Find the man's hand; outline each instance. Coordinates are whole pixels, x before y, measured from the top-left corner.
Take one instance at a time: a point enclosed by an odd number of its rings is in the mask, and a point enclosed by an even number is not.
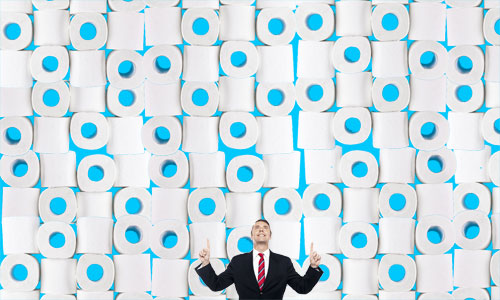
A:
[[[313,243],[311,243],[310,252],[310,266],[313,268],[318,268],[318,267],[320,263],[321,257],[317,252],[313,250]]]
[[[210,263],[210,243],[208,239],[207,240],[207,247],[200,251],[199,256],[202,263],[202,268]]]

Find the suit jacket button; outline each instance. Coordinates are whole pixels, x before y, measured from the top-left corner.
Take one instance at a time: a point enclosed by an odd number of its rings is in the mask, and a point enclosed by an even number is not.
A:
[[[261,295],[264,293],[260,292],[260,296]]]

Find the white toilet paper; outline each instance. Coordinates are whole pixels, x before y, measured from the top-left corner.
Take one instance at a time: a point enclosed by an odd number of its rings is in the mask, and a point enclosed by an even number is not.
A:
[[[148,80],[146,80],[144,85],[145,103],[145,116],[167,116],[182,115],[182,109],[180,103],[181,81],[179,80],[171,84],[161,85],[155,84]]]
[[[108,49],[119,50],[143,50],[144,28],[144,14],[142,13],[130,11],[122,11],[118,12],[107,12],[108,30],[108,38],[106,46]],[[116,0],[121,2],[128,3],[128,1]]]
[[[212,45],[217,41],[219,33],[219,19],[217,13],[213,9],[207,8],[188,8],[183,15],[181,25],[181,30],[183,38],[186,42],[192,45],[197,45],[208,46]],[[204,19],[208,24],[208,30],[205,34],[201,35],[196,33],[193,28],[193,23],[199,19]]]
[[[412,74],[414,77],[422,79],[436,79],[441,77],[445,74],[447,66],[447,58],[448,54],[446,48],[436,41],[415,41],[410,47],[408,55],[409,67]],[[433,60],[428,64],[422,64],[421,59],[422,55],[429,52],[433,53]]]
[[[33,80],[30,67],[30,59],[33,51],[23,51],[1,50],[0,53],[0,62],[2,66],[0,70],[0,85],[3,91],[3,87],[22,88],[28,88],[33,86]]]
[[[190,178],[190,187],[195,188],[226,187],[225,174],[225,152],[215,152],[213,153],[189,153],[189,164],[190,168],[189,172]]]
[[[150,291],[151,289],[151,263],[149,254],[139,254],[137,255],[114,255],[113,259],[115,266],[115,276],[114,287],[115,292],[119,292],[132,293]]]
[[[221,115],[219,126],[219,131],[220,137],[222,141],[227,147],[235,149],[246,149],[252,147],[256,143],[258,136],[258,127],[257,122],[254,116],[247,112],[226,112]],[[245,128],[243,136],[233,136],[231,133],[231,129],[234,124],[242,124]]]
[[[138,215],[121,216],[115,223],[113,233],[113,243],[116,250],[122,254],[139,254],[149,249],[151,236],[151,222],[146,217]],[[131,230],[137,233],[139,240],[136,242],[129,241],[126,237],[126,232]]]
[[[144,93],[143,84],[138,87],[133,89],[126,89],[117,88],[113,86],[109,86],[107,90],[106,101],[107,107],[110,112],[114,115],[120,117],[132,117],[137,116],[143,112],[144,108]],[[123,92],[128,93],[132,99],[132,103],[129,105],[123,105],[120,101],[120,96]]]
[[[35,117],[34,122],[34,130],[33,151],[40,153],[67,153],[69,150],[69,136],[70,118]]]
[[[145,53],[143,60],[145,77],[153,83],[162,84],[167,84],[176,82],[180,78],[182,71],[182,53],[176,46],[164,45],[159,45],[151,48]],[[165,69],[161,67],[158,61],[161,58],[167,58],[170,63],[169,68]]]
[[[109,300],[113,299],[114,295],[114,291],[94,292],[85,291],[80,289],[81,290],[77,290],[77,300]]]
[[[483,113],[471,113],[449,112],[448,115],[448,121],[450,125],[450,136],[447,145],[448,149],[471,150],[480,150],[484,148],[484,141],[481,130],[481,121],[483,117]]]
[[[183,66],[183,70],[182,79],[186,81],[213,82],[219,80],[219,60],[220,46],[197,46],[187,45],[184,47]]]
[[[412,218],[416,212],[417,204],[417,195],[415,191],[411,186],[407,184],[393,183],[386,183],[381,189],[379,195],[379,208],[380,212],[383,217],[393,217]],[[398,194],[403,196],[405,198],[405,202],[404,207],[399,210],[393,209],[390,204],[390,200],[393,195],[398,195]]]
[[[309,0],[296,8],[295,14],[297,30],[298,35],[304,40],[317,41],[324,40],[328,38],[333,34],[335,21],[334,18],[334,14],[330,6],[325,3],[321,3],[317,1],[309,3]],[[307,23],[308,18],[312,15],[320,15],[322,22],[321,27],[314,30],[310,28]]]
[[[40,267],[38,261],[33,256],[26,254],[12,254],[4,257],[4,258],[0,267],[0,281],[4,290],[14,292],[26,292],[35,290],[37,285],[38,285],[40,273]],[[17,280],[13,275],[13,268],[18,265],[24,266],[27,272],[26,278],[22,280]],[[1,296],[0,294],[1,299],[8,299]],[[14,297],[11,299],[19,299]]]
[[[454,7],[447,9],[447,43],[449,46],[466,45],[480,45],[485,43],[482,27],[483,23],[483,8],[475,7]],[[460,3],[464,1],[456,1]]]
[[[478,288],[458,288],[452,292],[452,296],[457,300],[465,300],[468,298],[483,300],[491,299],[490,298],[488,292],[486,289]]]
[[[74,99],[74,106],[77,103],[84,107],[92,107],[92,111],[104,111],[104,87],[107,83],[106,76],[106,61],[105,50],[88,50],[86,51],[70,51],[70,59],[71,63],[70,74],[70,84],[72,88],[72,96],[77,95],[81,97],[80,99]],[[73,87],[87,88],[94,87],[91,89],[77,89],[73,90]],[[84,106],[80,101],[85,101],[88,106]],[[91,93],[92,97],[87,98],[88,94],[86,93]]]
[[[149,175],[152,181],[156,184],[161,187],[166,187],[170,188],[177,187],[183,187],[187,183],[189,176],[189,168],[188,161],[185,155],[182,151],[177,151],[172,154],[168,155],[162,156],[153,155],[150,160],[149,165]],[[164,175],[164,169],[176,165],[176,173],[170,176]]]
[[[42,255],[48,258],[70,258],[74,255],[76,246],[76,238],[75,233],[70,225],[64,222],[52,221],[53,222],[48,222],[41,225],[38,231],[37,236],[37,241],[39,250]],[[64,244],[60,247],[53,246],[50,242],[50,238],[57,233],[64,235]]]
[[[372,112],[373,132],[372,131],[373,145],[376,148],[403,148],[409,146],[408,137],[408,121],[407,112]]]
[[[74,48],[78,50],[95,50],[99,49],[105,45],[108,37],[108,29],[106,20],[102,14],[98,13],[86,12],[75,14],[71,21],[69,31],[71,42]],[[96,33],[93,38],[88,40],[83,38],[80,33],[81,29],[84,24],[91,24],[94,26]]]
[[[147,121],[142,128],[142,141],[146,150],[153,154],[164,155],[172,154],[178,150],[181,144],[182,136],[182,126],[179,120],[175,117],[163,116],[157,116]],[[159,128],[164,128],[168,130],[169,134],[168,140],[162,139],[158,136],[158,132]]]
[[[490,286],[490,275],[489,268],[490,270],[491,251],[485,250],[472,250],[456,249],[454,254],[454,286],[465,288],[480,288],[478,287],[486,288]]]
[[[239,227],[235,228],[229,233],[226,246],[227,248],[227,253],[229,260],[230,258],[231,261],[234,256],[244,253],[239,250],[238,245],[239,241],[243,239],[250,240],[251,240],[251,232],[252,226],[241,226],[243,227]]]
[[[109,138],[109,127],[105,117],[102,114],[93,112],[86,113],[85,112],[74,113],[71,119],[70,128],[71,139],[75,145],[79,148],[89,150],[95,150],[101,148],[106,145]],[[89,123],[95,125],[96,129],[96,134],[88,137],[82,134],[82,127]]]
[[[417,155],[416,160],[416,174],[419,180],[423,183],[443,183],[447,181],[452,177],[455,172],[456,168],[456,160],[455,155],[453,151],[444,147],[437,150],[429,151],[425,151],[421,150]],[[440,165],[441,169],[437,173],[429,167],[429,161],[435,161]]]
[[[39,217],[3,217],[2,220],[3,250],[5,254],[32,253],[39,253],[38,246],[36,240],[36,236],[40,223]]]
[[[496,33],[494,28],[495,24],[498,20],[500,17],[500,10],[498,9],[488,9],[484,17],[483,26],[485,40],[494,45],[499,45],[500,43],[500,35]]]
[[[33,110],[31,100],[32,91],[31,87],[21,88],[11,88],[3,87],[0,91],[0,97],[5,100],[0,103],[0,116],[4,117],[21,116],[29,116],[33,115]],[[30,80],[32,86],[32,79],[28,79]]]
[[[276,154],[271,154],[263,155],[263,160],[266,170],[266,175],[263,187],[287,187],[295,189],[299,187],[300,173],[300,152],[295,151],[290,153]]]
[[[295,90],[293,83],[287,82],[281,83],[261,83],[257,86],[256,91],[256,96],[255,100],[257,109],[263,114],[267,116],[285,116],[290,114],[293,109],[295,105],[295,101],[296,97]],[[278,105],[269,101],[270,96],[270,92],[279,92],[283,99]]]
[[[355,222],[378,223],[379,219],[378,201],[379,195],[379,188],[349,188],[345,187],[343,191],[343,222],[347,223],[351,222]]]
[[[269,45],[273,46],[278,45],[282,45],[290,43],[294,37],[296,32],[296,23],[295,16],[292,10],[284,7],[278,8],[266,8],[262,9],[257,17],[256,26],[256,31],[258,39],[263,43]],[[283,24],[283,30],[278,34],[274,34],[270,31],[269,26],[269,22],[274,19],[279,19]]]
[[[76,270],[76,279],[79,285],[83,290],[91,292],[104,292],[111,288],[112,283],[113,285],[115,271],[114,266],[113,260],[106,255],[98,254],[84,254],[79,258]],[[93,264],[98,265],[102,268],[102,276],[99,280],[95,281],[89,278],[87,274],[88,269]]]
[[[379,264],[379,268],[378,272],[380,285],[384,290],[390,292],[401,292],[410,291],[413,287],[415,283],[417,275],[417,268],[414,260],[410,257],[406,255],[389,254],[382,257]],[[404,269],[404,277],[400,281],[396,281],[392,279],[389,275],[390,268],[395,265],[401,265]]]
[[[34,37],[33,41],[35,46],[64,45],[70,45],[69,27],[70,23],[70,15],[68,10],[60,9],[46,9],[33,12],[34,20]],[[48,1],[42,0],[43,2],[48,3],[53,1]]]
[[[4,187],[2,190],[2,217],[15,217],[24,216],[33,217],[38,216],[39,212],[38,205],[38,201],[40,194],[40,190],[37,188],[18,188]]]
[[[237,4],[235,5],[221,5],[219,9],[220,28],[219,39],[223,41],[234,40],[253,41],[255,38],[255,6],[248,5],[243,1],[238,0],[233,3],[226,3],[222,2],[222,4]]]
[[[449,300],[453,300],[454,298],[450,293],[442,292],[432,292],[428,293],[421,293],[421,294],[418,298],[418,300],[429,300],[438,299]]]
[[[32,40],[33,34],[33,26],[31,21],[27,14],[11,12],[11,13],[2,13],[2,19],[0,22],[0,27],[5,28],[11,24],[16,24],[20,27],[20,32],[18,37],[14,39],[9,38],[4,30],[0,36],[1,49],[10,50],[21,50],[29,46]]]
[[[152,228],[150,243],[151,250],[157,255],[162,258],[169,259],[179,259],[185,257],[189,250],[189,233],[184,223],[177,220],[163,220],[154,224]],[[169,248],[164,245],[164,240],[168,237],[173,235],[177,237],[177,242],[173,247]]]
[[[371,42],[372,54],[372,72],[374,77],[383,77],[381,78],[408,76],[408,70],[407,41],[378,42],[373,41]]]
[[[385,149],[387,148],[380,149],[379,157],[380,171],[378,182],[381,183],[389,182],[400,183],[414,183],[415,175],[415,159],[416,149],[408,147],[407,148],[393,149]]]
[[[342,269],[341,264],[337,257],[332,255],[324,254],[321,256],[322,260],[321,267],[328,269],[330,275],[327,279],[323,281],[319,281],[315,286],[311,292],[313,293],[322,292],[332,292],[336,290],[340,284],[341,280],[341,275]],[[307,270],[310,265],[310,258],[308,257],[303,264],[303,269]]]
[[[150,179],[149,174],[148,165],[151,155],[150,153],[146,152],[142,154],[122,155],[115,155],[114,159],[117,172],[116,178],[113,186],[120,187],[124,187],[128,186],[149,188],[150,184]]]
[[[342,147],[337,146],[333,149],[327,150],[304,150],[305,172],[306,184],[321,183],[329,182],[340,183],[341,181],[340,174],[338,168],[342,153]]]
[[[270,223],[271,230],[274,234],[273,233],[273,237],[270,241],[270,250],[279,254],[287,256],[293,259],[299,259],[300,248],[301,222],[274,221]]]
[[[357,150],[353,150],[343,155],[340,161],[340,175],[343,181],[347,186],[352,187],[366,187],[374,187],[377,182],[379,173],[378,164],[375,158],[371,153],[364,151]],[[367,171],[365,175],[359,177],[353,173],[353,166],[358,163],[362,163],[366,165]]]
[[[33,4],[38,10],[59,9],[63,10],[68,8],[69,4],[69,0],[57,0],[53,1],[39,0],[33,0]]]
[[[500,171],[495,167],[499,165],[500,161],[500,154],[496,152],[490,157],[488,164],[488,173],[490,177],[492,182],[497,186],[500,186]]]
[[[371,3],[363,1],[350,1],[340,2],[340,1],[335,5],[336,9],[336,35],[341,36],[368,36],[372,35],[371,21]]]
[[[40,194],[39,203],[38,202],[40,217],[44,223],[48,223],[46,222],[56,221],[68,223],[72,223],[76,215],[77,209],[77,205],[76,198],[74,192],[70,188],[66,187],[61,187],[57,188],[49,188],[45,190]],[[65,210],[61,214],[57,214],[52,211],[50,207],[51,201],[56,198],[60,198],[64,200],[65,204]]]
[[[187,206],[189,218],[190,218],[192,222],[222,222],[225,216],[226,210],[226,203],[223,191],[217,188],[199,188],[190,193],[188,200],[188,206]],[[212,199],[215,204],[215,208],[211,215],[205,215],[200,209],[200,202],[205,198]]]
[[[113,218],[93,217],[77,217],[77,246],[76,253],[112,254],[113,236]]]
[[[218,222],[202,222],[198,223],[192,223],[189,225],[190,237],[190,250],[193,258],[198,258],[199,252],[205,248],[207,244],[207,240],[211,241],[210,242],[210,254],[212,258],[227,258],[226,247],[226,233],[224,223]]]
[[[33,12],[33,5],[31,0],[22,0],[18,1],[2,1],[0,5],[1,10],[7,12],[20,12],[30,14]]]
[[[195,268],[201,264],[201,260],[197,260],[191,264],[188,271],[188,279],[189,287],[193,294],[203,296],[202,298],[210,298],[221,294],[222,291],[214,291],[210,290],[207,286],[202,283],[201,279],[195,270]],[[210,263],[216,274],[222,273],[225,269],[224,263],[218,259],[210,259]],[[190,296],[191,298],[194,296]]]
[[[139,116],[140,117],[128,117],[124,118],[116,117],[109,117],[107,118],[110,130],[109,138],[106,149],[107,153],[115,155],[118,154],[144,154],[144,148],[141,137],[141,129],[143,125],[143,118]]]
[[[318,184],[311,184],[304,190],[303,197],[303,209],[305,217],[337,217],[340,215],[342,208],[342,195],[339,189],[335,185],[324,183]],[[328,208],[323,210],[318,207],[316,202],[318,196],[326,195],[329,199],[329,204]]]
[[[379,222],[379,246],[378,253],[407,254],[413,254],[415,246],[415,220],[410,218],[392,217],[382,217]]]
[[[353,106],[358,107],[368,107],[372,106],[371,93],[372,95],[372,84],[373,78],[371,72],[359,72],[355,73],[336,73],[336,102],[339,107]]]
[[[443,147],[449,139],[449,126],[448,122],[444,116],[436,112],[416,112],[410,117],[409,124],[409,137],[414,147],[420,150],[437,150]],[[430,135],[423,135],[421,131],[423,126],[431,122],[434,125],[435,129]]]
[[[116,174],[116,170],[114,162],[109,156],[101,155],[97,154],[84,157],[80,162],[77,172],[77,176],[78,184],[79,188],[83,191],[90,192],[103,192],[109,190],[113,185],[115,181]],[[100,180],[94,181],[89,176],[89,171],[93,166],[101,169],[103,176]]]
[[[306,217],[304,220],[304,239],[306,247],[306,255],[310,255],[309,250],[310,248],[306,246],[314,242],[314,249],[319,253],[334,253],[338,254],[341,253],[338,239],[341,226],[342,226],[342,222],[341,218],[334,216],[336,217]],[[331,276],[340,276],[340,272],[337,274],[331,274],[330,278],[334,278]]]
[[[454,150],[456,158],[457,164],[455,175],[455,183],[472,182],[490,182],[490,178],[488,175],[488,163],[491,154],[491,150],[490,146],[486,145],[484,149],[476,151],[462,150]]]
[[[339,72],[348,73],[356,73],[364,71],[370,63],[371,55],[371,49],[369,40],[365,37],[356,36],[352,37],[342,37],[337,40],[334,46],[333,51],[333,62],[335,67]],[[345,53],[348,48],[357,48],[360,54],[358,61],[351,61]],[[339,34],[338,27],[337,28],[337,34]]]
[[[415,259],[417,266],[417,270],[416,291],[421,292],[448,292],[453,290],[452,255],[450,254],[444,254],[442,255],[416,255]]]
[[[218,151],[218,139],[219,117],[207,117],[183,116],[183,130],[182,151],[186,152],[205,153],[212,153]]]
[[[312,41],[304,41],[300,40],[298,44],[297,65],[297,77],[302,78],[331,78],[335,76],[334,60],[332,61],[331,53],[335,48],[333,42],[327,41],[322,42]]]
[[[411,23],[408,39],[415,40],[422,40],[445,41],[446,25],[446,5],[439,3],[410,3],[409,8]]]
[[[295,84],[296,96],[297,97],[296,101],[299,106],[303,111],[318,112],[322,112],[327,110],[331,108],[335,101],[335,86],[331,78],[326,78],[312,79],[304,78],[298,78]],[[310,88],[319,86],[323,93],[321,99],[311,99],[309,95]]]
[[[490,265],[490,269],[491,279],[496,285],[500,280],[500,267],[499,269],[500,263],[500,254],[497,254],[500,252],[496,251],[491,258]]]
[[[226,174],[226,180],[228,189],[232,192],[254,192],[260,189],[263,185],[265,178],[265,168],[264,164],[261,159],[255,156],[249,155],[242,155],[234,158],[230,161],[227,167]],[[239,179],[237,174],[240,168],[245,168],[250,169],[252,174],[252,178],[248,181],[244,181]]]
[[[91,217],[112,218],[112,192],[76,192],[77,206],[77,218],[84,217]]]
[[[430,215],[440,215],[445,217],[448,219],[453,219],[453,185],[450,183],[442,183],[440,184],[417,184],[416,189],[418,201],[418,208],[417,216],[420,221],[421,216],[422,217]]]
[[[0,153],[7,155],[21,155],[27,152],[31,147],[33,140],[33,126],[28,118],[22,117],[7,117],[0,120],[0,130],[3,134],[3,136],[0,140]],[[19,140],[14,141],[9,138],[7,131],[10,128],[14,128],[18,130],[20,134]]]
[[[484,63],[484,55],[482,51],[479,47],[470,45],[464,45],[455,47],[448,52],[448,60],[446,74],[449,79],[454,82],[458,84],[473,84],[478,82],[483,74],[485,64]],[[471,69],[464,69],[460,65],[459,58],[463,56],[468,57],[472,61],[472,65]]]
[[[243,226],[250,226],[254,224],[255,220],[257,220],[261,217],[262,213],[262,198],[260,193],[233,193],[229,192],[225,193],[226,203],[226,227],[231,228]]]
[[[35,49],[31,57],[30,65],[31,69],[31,73],[34,79],[38,81],[43,82],[49,83],[56,82],[61,80],[65,77],[68,72],[69,66],[69,57],[68,52],[65,47],[61,46],[43,46]],[[44,66],[43,61],[48,57],[54,57],[57,61],[57,67],[53,70],[48,68]]]
[[[360,295],[374,294],[378,293],[378,272],[379,260],[375,259],[344,259],[342,267],[342,276],[343,282],[342,293],[351,294],[355,295],[353,299],[360,299],[358,297],[363,297]]]
[[[258,46],[257,48],[259,52],[260,62],[260,67],[256,74],[256,82],[294,82],[294,70],[293,49],[292,45],[279,45],[277,46]]]
[[[145,188],[137,187],[127,187],[117,191],[114,197],[113,204],[113,213],[116,218],[118,218],[122,216],[129,215],[129,213],[126,208],[126,206],[129,200],[133,199],[138,201],[140,206],[139,210],[136,214],[144,216],[149,219],[151,219],[151,195]]]
[[[63,117],[67,113],[70,103],[70,92],[68,87],[64,81],[60,81],[52,83],[44,83],[39,81],[34,85],[32,92],[32,101],[33,109],[35,112],[43,117]],[[58,96],[58,102],[53,106],[49,106],[45,104],[43,99],[47,91],[55,91]]]
[[[379,111],[383,112],[400,111],[404,109],[409,104],[410,96],[410,87],[408,82],[405,77],[395,77],[393,78],[376,78],[373,83],[372,92],[372,99],[374,107]],[[386,86],[395,87],[398,91],[398,97],[393,101],[389,101],[383,98],[383,91]]]
[[[15,187],[34,187],[37,183],[39,179],[40,175],[40,169],[39,162],[38,158],[35,153],[30,150],[24,154],[17,156],[10,156],[4,155],[0,160],[0,176],[4,182],[10,186]],[[14,169],[19,166],[24,165],[24,163],[27,167],[26,175],[18,176],[14,174]]]
[[[483,116],[482,121],[482,134],[485,140],[489,143],[495,145],[500,145],[500,134],[495,128],[495,122],[497,122],[500,116],[500,108],[492,108],[487,111]]]
[[[403,39],[407,35],[409,31],[410,25],[410,20],[408,12],[406,8],[403,4],[393,3],[383,3],[376,6],[374,10],[372,11],[371,22],[372,31],[375,38],[381,41],[395,41]],[[382,22],[384,17],[390,13],[396,17],[398,22],[397,27],[391,30],[387,30],[383,27]]]
[[[343,107],[338,110],[334,115],[333,124],[334,135],[336,140],[344,144],[350,145],[363,143],[369,136],[371,132],[372,122],[370,111],[366,108],[360,107]],[[360,123],[360,127],[358,131],[352,133],[346,126],[346,121],[352,118],[357,119]]]
[[[145,2],[142,0],[133,0],[129,1],[119,0],[108,0],[108,4],[113,11],[135,11],[139,12],[145,8]]]
[[[115,50],[109,54],[106,65],[107,75],[110,84],[117,88],[126,89],[135,88],[139,86],[143,83],[145,75],[145,68],[143,64],[143,57],[138,53],[134,51],[130,50]],[[122,74],[119,70],[119,65],[124,62],[130,62],[132,65],[130,72]]]
[[[369,223],[361,222],[351,222],[342,226],[340,230],[339,236],[339,240],[340,248],[342,252],[345,256],[349,258],[362,259],[367,259],[375,257],[377,252],[378,244],[378,238],[377,233],[373,227]],[[365,246],[359,248],[352,244],[352,238],[357,234],[363,234],[366,238],[367,241]]]
[[[177,260],[157,259],[153,259],[152,284],[152,295],[166,297],[164,298],[157,297],[157,299],[167,299],[175,297],[188,297],[188,291],[189,287],[187,278],[189,273],[189,260]]]
[[[297,141],[297,148],[302,149],[333,149],[335,146],[335,142],[333,126],[335,113],[331,112],[320,112],[322,113],[300,111],[299,114]]]
[[[431,215],[420,218],[416,228],[415,235],[416,245],[419,251],[424,254],[430,254],[432,255],[443,254],[449,250],[455,244],[455,236],[453,226],[450,220],[445,217],[437,215]],[[434,231],[438,233],[441,238],[440,242],[436,243],[428,239],[428,231]]]
[[[41,284],[40,291],[41,293],[58,295],[71,294],[75,294],[77,289],[76,275],[77,261],[76,259],[57,259],[43,258],[41,261]]]
[[[184,112],[192,116],[210,117],[216,113],[218,105],[219,93],[216,83],[206,82],[185,82],[182,88],[181,93],[181,105]],[[194,93],[201,90],[205,91],[208,96],[207,102],[203,105],[197,105],[194,101]]]
[[[299,222],[302,216],[302,200],[300,196],[296,190],[291,188],[275,188],[270,190],[264,195],[263,200],[263,214],[265,219],[271,221],[294,221]],[[277,201],[283,199],[287,201],[289,207],[288,211],[283,214],[278,213],[275,208]]]
[[[241,41],[227,41],[222,44],[220,51],[220,62],[222,70],[230,77],[239,78],[245,78],[250,77],[256,73],[260,63],[258,54],[257,50],[253,44],[249,42]],[[245,61],[241,66],[232,65],[231,58],[234,53],[243,53],[245,57]]]
[[[467,210],[469,211],[464,211],[458,214],[454,217],[453,222],[456,238],[456,244],[464,249],[471,250],[478,250],[485,249],[489,244],[491,240],[491,223],[487,215],[482,212],[473,210]],[[468,230],[470,226],[476,226],[479,228],[479,232],[476,237],[471,238],[467,237],[466,231]]]
[[[75,14],[87,12],[91,12],[106,13],[107,7],[107,2],[106,0],[102,0],[90,1],[92,2],[78,0],[74,0],[70,2],[70,12],[71,14]]]
[[[156,3],[154,5],[149,4],[149,8],[145,8],[145,39],[146,45],[157,45],[168,44],[166,45],[182,44],[181,24],[182,12],[181,7],[170,7],[168,1],[161,1],[151,0]],[[169,30],[163,30],[163,28],[169,28]]]
[[[76,171],[76,154],[72,150],[66,153],[44,154],[45,153],[40,154],[41,180],[41,187],[62,187],[66,186],[75,187],[77,186]]]
[[[226,76],[221,76],[219,79],[219,105],[218,110],[225,112],[234,111],[253,112],[255,107],[255,78],[253,77],[239,79]]]
[[[188,221],[187,202],[189,193],[188,189],[173,188],[169,189],[163,188],[152,188],[152,213],[151,218],[153,225],[162,220],[169,219],[178,220],[187,225]]]
[[[151,296],[152,295],[145,292],[126,292],[122,293],[119,293],[116,298],[118,300],[151,300],[154,298]]]

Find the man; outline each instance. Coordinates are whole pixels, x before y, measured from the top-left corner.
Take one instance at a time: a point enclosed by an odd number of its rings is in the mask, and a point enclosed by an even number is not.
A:
[[[228,265],[225,271],[217,276],[210,263],[210,245],[207,239],[207,248],[200,251],[199,256],[202,263],[195,269],[206,285],[213,291],[219,291],[224,289],[234,283],[240,299],[282,299],[285,291],[286,285],[290,285],[295,291],[301,294],[308,294],[319,280],[323,272],[319,267],[321,257],[313,250],[313,246],[311,243],[310,262],[310,266],[303,277],[296,272],[291,262],[290,258],[270,251],[268,246],[271,235],[270,224],[265,220],[261,219],[256,221],[252,228],[251,233],[254,249],[250,252],[241,254],[234,257]]]

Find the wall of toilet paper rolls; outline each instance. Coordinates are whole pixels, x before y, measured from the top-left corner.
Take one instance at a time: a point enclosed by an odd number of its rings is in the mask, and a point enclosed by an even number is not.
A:
[[[272,223],[271,251],[290,256],[298,273],[305,274],[311,242],[322,257],[323,278],[306,298],[323,299],[500,299],[500,13],[498,0],[371,0],[121,0],[0,0],[0,166],[1,200],[0,299],[233,299],[238,297],[233,285],[223,292],[211,292],[197,276],[198,253],[210,239],[213,268],[219,273],[233,256],[251,250],[250,229],[255,220],[264,217]],[[302,297],[288,287],[285,298]]]

